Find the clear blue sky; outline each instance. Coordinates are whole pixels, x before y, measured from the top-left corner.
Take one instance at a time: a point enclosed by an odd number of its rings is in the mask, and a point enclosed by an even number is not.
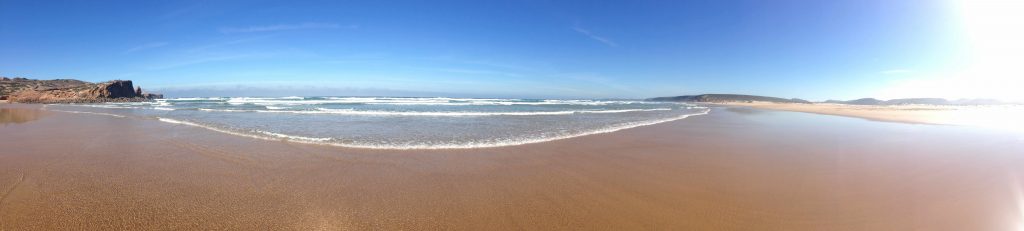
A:
[[[178,93],[180,97],[212,90],[251,89],[277,89],[279,94],[322,94],[345,95],[368,94],[424,94],[487,97],[637,98],[700,93],[741,93],[813,99],[849,99],[869,96],[903,74],[941,71],[956,65],[961,46],[949,5],[946,1],[839,0],[663,1],[242,1],[26,1],[0,0],[0,75],[36,78],[75,78],[90,81],[130,79],[146,88]]]

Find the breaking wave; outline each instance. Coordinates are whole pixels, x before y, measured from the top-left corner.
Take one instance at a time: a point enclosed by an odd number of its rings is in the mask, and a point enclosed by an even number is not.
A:
[[[701,112],[681,115],[669,118],[655,120],[624,123],[606,127],[602,127],[568,134],[550,137],[532,137],[528,136],[483,142],[462,142],[434,143],[430,144],[424,143],[400,144],[401,145],[376,143],[354,142],[339,142],[339,139],[323,137],[312,137],[284,134],[253,129],[247,132],[221,128],[197,123],[166,118],[158,118],[159,121],[196,127],[227,134],[265,140],[272,140],[311,144],[326,145],[350,148],[407,150],[420,149],[461,149],[486,148],[521,145],[559,140],[591,135],[615,132],[622,130],[679,120],[698,115],[704,115],[710,112],[710,109],[706,109]]]

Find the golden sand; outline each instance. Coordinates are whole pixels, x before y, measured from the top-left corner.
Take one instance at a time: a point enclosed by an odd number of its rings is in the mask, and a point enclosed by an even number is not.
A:
[[[785,103],[763,102],[730,102],[726,103],[713,103],[718,105],[741,106],[748,106],[766,109],[784,110],[825,114],[832,116],[859,118],[876,121],[940,125],[967,125],[974,126],[986,124],[986,122],[1006,123],[1010,122],[1011,117],[1018,118],[1024,114],[1019,114],[1023,110],[1018,106],[969,106],[947,105],[857,105],[830,103]],[[1005,114],[1008,112],[1017,114]]]
[[[1007,134],[956,127],[873,122],[799,113],[717,109],[708,115],[623,131],[536,144],[486,149],[411,151],[364,150],[257,140],[145,119],[54,112],[33,121],[0,127],[0,230],[114,230],[131,229],[342,230],[346,229],[415,230],[541,230],[564,229],[605,230],[1009,230],[1023,222],[1017,192],[1024,179],[1024,142]]]

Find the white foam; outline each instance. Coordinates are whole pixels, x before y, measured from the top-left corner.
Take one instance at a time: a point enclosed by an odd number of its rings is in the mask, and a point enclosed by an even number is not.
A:
[[[204,125],[187,121],[178,120],[167,118],[157,117],[158,121],[174,124],[178,124],[202,128],[210,130],[227,134],[247,137],[260,139],[273,140],[277,139],[270,139],[266,137],[249,134],[225,129],[217,128],[218,127]]]
[[[135,107],[106,104],[66,104],[69,106],[74,106],[89,107],[98,108],[119,109],[130,109],[135,108]]]
[[[204,98],[198,97],[192,97],[188,98],[183,98],[163,99],[157,99],[157,101],[212,101],[225,100],[225,98],[215,97],[208,97]]]
[[[318,111],[297,111],[300,112],[307,112],[332,114],[353,115],[389,116],[452,116],[456,117],[465,116],[498,116],[503,115],[518,116],[541,115],[562,115],[573,114],[575,111],[561,111],[539,112],[420,112],[398,111],[361,110],[345,109],[335,109],[317,108]]]
[[[403,145],[381,144],[349,143],[328,142],[335,139],[326,138],[307,137],[262,131],[256,131],[257,134],[244,133],[190,122],[158,117],[159,121],[198,127],[222,133],[265,140],[283,140],[291,142],[334,146],[350,148],[379,149],[411,150],[416,149],[458,149],[487,148],[520,145],[545,142],[591,135],[609,133],[632,128],[651,125],[684,119],[691,116],[708,114],[711,109],[707,109],[702,112],[690,114],[686,114],[669,118],[646,121],[641,121],[621,124],[597,129],[559,136],[510,139],[506,140],[481,142],[472,142],[464,144],[415,144]]]
[[[290,97],[272,98],[250,97],[235,97],[227,99],[226,102],[233,105],[249,104],[262,105],[306,105],[329,104],[360,104],[383,105],[600,105],[623,104],[645,104],[653,102],[635,101],[591,100],[539,100],[511,99],[488,99],[433,97],[427,98],[378,97],[326,97],[322,99],[314,100],[305,100],[301,97],[294,96]]]
[[[191,122],[160,117],[157,117],[158,121],[174,124],[186,125],[205,129],[226,134],[252,138],[266,140],[271,140],[275,141],[284,140],[303,143],[318,144],[331,139],[329,138],[319,138],[296,136],[270,132],[257,130],[253,132],[263,135],[259,135],[230,130]]]
[[[637,112],[658,111],[666,111],[673,110],[670,108],[655,108],[653,109],[632,109],[610,110],[594,110],[578,111],[581,113],[618,113],[633,112]]]
[[[266,131],[256,130],[256,132],[267,135],[271,136],[285,139],[290,140],[296,140],[312,142],[325,142],[331,140],[331,138],[321,138],[307,137],[290,135],[278,133],[270,132]]]
[[[166,118],[158,117],[158,120],[164,122],[176,124],[181,124],[193,126],[204,127],[204,126],[197,124],[189,122],[182,121]]]
[[[620,113],[633,112],[666,111],[673,110],[670,108],[636,109],[604,110],[578,110],[556,111],[511,112],[485,112],[463,111],[418,112],[414,111],[391,111],[369,110],[339,109],[318,108],[314,111],[307,111],[265,110],[247,110],[225,109],[216,109],[200,108],[199,110],[205,111],[224,112],[248,112],[271,113],[317,114],[357,115],[366,116],[421,116],[444,117],[459,117],[482,116],[526,116],[549,115],[594,114]]]

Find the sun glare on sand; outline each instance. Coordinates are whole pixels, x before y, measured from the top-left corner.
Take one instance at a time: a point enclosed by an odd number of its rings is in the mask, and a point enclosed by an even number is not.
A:
[[[1018,218],[1016,226],[1018,231],[1024,231],[1024,188],[1022,188],[1016,175],[1012,175],[1010,184],[1011,184],[1014,196],[1016,201],[1016,205],[1018,209]]]
[[[959,97],[987,97],[1024,102],[1024,0],[958,0],[952,2],[967,50],[967,62],[964,71],[937,81],[938,91],[959,92]],[[1015,197],[1011,203],[1016,203],[1018,209],[1015,222],[1017,230],[1024,231],[1024,192],[1017,177],[1012,177],[1011,186]],[[990,123],[1001,124],[1017,131],[1024,131],[1024,114],[992,112],[1003,116]],[[1015,111],[1022,112],[1018,106]]]
[[[880,95],[896,97],[934,97],[957,98],[990,98],[1017,101],[1024,101],[1024,41],[1024,0],[953,0],[948,5],[954,20],[948,23],[950,28],[955,30],[957,46],[962,47],[962,54],[948,54],[959,60],[955,69],[941,73],[920,73],[920,76],[902,80],[894,83]]]

